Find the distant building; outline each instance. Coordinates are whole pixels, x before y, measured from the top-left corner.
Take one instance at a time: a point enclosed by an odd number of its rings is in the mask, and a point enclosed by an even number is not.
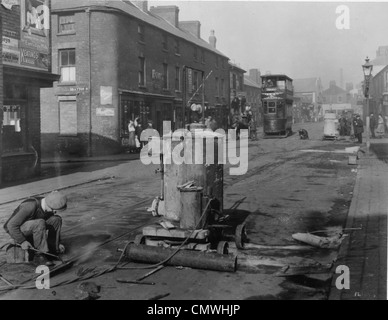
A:
[[[322,91],[323,90],[321,80],[320,78],[306,78],[302,79],[293,79],[294,91],[294,96],[299,98],[299,104],[302,109],[301,113],[301,117],[306,121],[318,121],[320,117],[321,113],[321,106],[323,102]]]
[[[388,46],[381,46],[377,49],[376,54],[376,58],[371,61],[371,64],[375,65],[373,66],[380,65],[388,65]]]
[[[348,103],[348,100],[347,91],[341,88],[336,85],[335,81],[331,81],[330,84],[329,88],[323,91],[322,93],[323,99],[323,103],[326,104],[341,104]]]
[[[353,83],[346,83],[346,88],[344,89],[348,92],[349,92],[354,89],[354,87]]]

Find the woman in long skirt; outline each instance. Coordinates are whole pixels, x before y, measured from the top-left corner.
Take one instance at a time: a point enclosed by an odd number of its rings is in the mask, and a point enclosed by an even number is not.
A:
[[[377,134],[379,138],[382,138],[383,137],[385,132],[384,119],[380,113],[378,117],[378,121]]]
[[[135,134],[136,126],[134,122],[135,121],[130,120],[128,125],[129,139],[129,152],[132,153],[136,152],[136,147]]]

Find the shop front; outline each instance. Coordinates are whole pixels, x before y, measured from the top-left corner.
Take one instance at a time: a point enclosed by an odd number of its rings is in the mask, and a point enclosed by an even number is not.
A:
[[[2,1],[0,12],[0,29],[2,37],[1,54],[2,64],[1,81],[4,85],[0,105],[1,145],[0,152],[1,166],[0,183],[27,179],[39,173],[40,169],[41,147],[41,133],[40,88],[53,87],[53,82],[58,80],[59,76],[51,73],[51,47],[50,12],[51,2],[47,0],[21,0],[17,1]],[[31,19],[31,12],[35,13],[35,19]]]
[[[142,129],[146,129],[150,125],[162,135],[163,131],[163,121],[171,121],[172,129],[173,131],[177,113],[180,105],[174,102],[174,97],[166,96],[153,96],[140,93],[120,92],[120,136],[122,147],[126,146],[128,135],[128,125],[131,120],[133,121],[137,119],[137,123],[141,125]]]
[[[53,81],[57,80],[57,75],[50,75],[36,71],[26,71],[12,67],[4,66],[3,73],[4,81],[2,115],[2,150],[1,154],[2,168],[2,182],[26,179],[40,173],[40,159],[41,155],[40,136],[40,88],[52,86]]]

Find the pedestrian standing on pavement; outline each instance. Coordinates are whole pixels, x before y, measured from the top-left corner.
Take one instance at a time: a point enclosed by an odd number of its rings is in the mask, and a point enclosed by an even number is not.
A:
[[[129,141],[129,153],[133,153],[136,152],[136,142],[135,138],[136,132],[135,134],[137,123],[137,121],[130,120],[128,125]]]
[[[378,117],[378,122],[377,131],[376,129],[378,137],[381,138],[384,136],[385,130],[384,123],[384,119],[381,114],[381,112]]]
[[[340,136],[345,136],[346,126],[346,119],[344,113],[343,113],[340,118],[339,121],[339,130]]]
[[[359,143],[361,144],[362,142],[362,134],[364,131],[364,124],[360,116],[358,115],[357,115],[353,122],[354,130],[355,137],[357,138]]]
[[[352,134],[352,121],[351,117],[347,117],[345,118],[346,120],[346,126],[345,135],[347,136],[351,136]]]
[[[369,120],[370,126],[371,136],[372,138],[376,138],[375,134],[375,130],[377,126],[377,122],[375,117],[373,113],[371,113],[370,116],[370,122]]]
[[[143,131],[142,125],[139,122],[135,129],[136,141],[137,150],[139,153],[141,149],[144,145],[144,143],[140,141],[142,131]]]
[[[17,244],[19,244],[23,250],[35,249],[40,252],[34,256],[36,261],[39,265],[53,266],[53,262],[46,257],[43,253],[50,253],[55,255],[65,253],[65,248],[60,242],[60,236],[62,224],[62,218],[55,213],[67,210],[67,197],[60,192],[54,191],[46,197],[33,197],[24,201],[17,207],[12,215],[4,225],[5,230]]]

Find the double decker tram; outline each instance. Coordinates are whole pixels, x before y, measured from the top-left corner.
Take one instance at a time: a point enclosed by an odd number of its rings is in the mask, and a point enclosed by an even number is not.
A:
[[[292,79],[285,75],[266,75],[261,77],[262,79],[262,98],[263,112],[264,138],[285,138],[292,134],[293,112],[292,114],[293,98],[293,88]]]

